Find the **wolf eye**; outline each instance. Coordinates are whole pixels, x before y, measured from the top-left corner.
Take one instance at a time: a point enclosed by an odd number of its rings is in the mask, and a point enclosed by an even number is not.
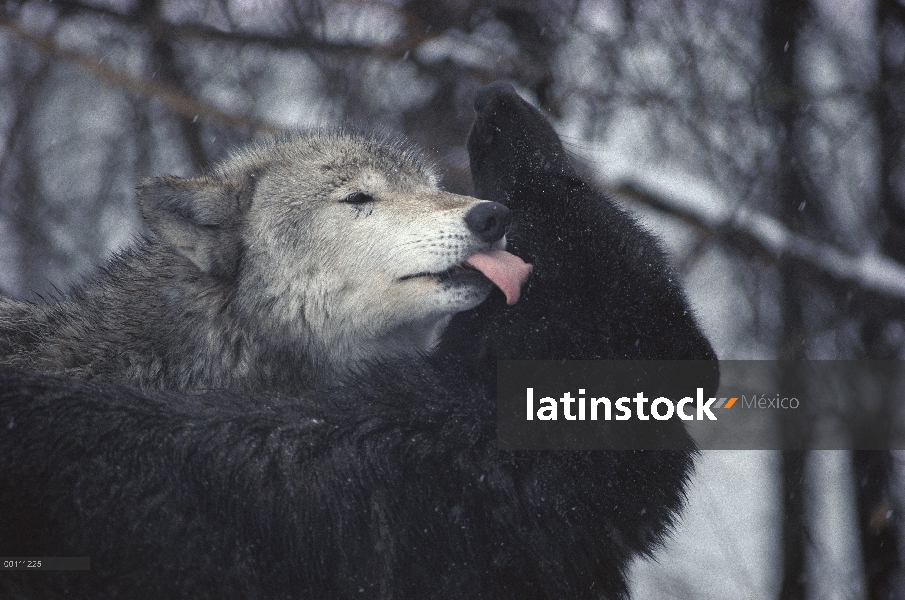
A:
[[[342,202],[350,204],[363,204],[375,201],[374,197],[370,195],[363,192],[354,192],[342,200]]]

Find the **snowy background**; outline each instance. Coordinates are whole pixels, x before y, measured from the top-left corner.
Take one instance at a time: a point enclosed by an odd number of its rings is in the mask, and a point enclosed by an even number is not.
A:
[[[490,0],[352,0],[341,2],[306,0],[57,0],[52,3],[6,0],[0,4],[0,293],[28,299],[66,287],[140,232],[133,189],[144,176],[196,174],[243,143],[280,129],[352,123],[403,132],[420,143],[444,173],[446,188],[468,194],[470,187],[465,146],[474,92],[485,83],[506,78],[551,117],[584,174],[641,217],[665,241],[708,335],[722,359],[905,359],[905,6],[894,0]],[[903,465],[899,456],[873,452],[725,452],[706,452],[699,462],[685,517],[656,562],[640,560],[631,573],[636,598],[904,598],[905,586],[900,558]]]

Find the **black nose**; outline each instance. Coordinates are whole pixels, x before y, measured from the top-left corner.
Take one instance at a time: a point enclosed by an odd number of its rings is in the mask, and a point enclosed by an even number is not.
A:
[[[471,231],[483,241],[488,242],[494,242],[502,238],[506,233],[511,222],[511,211],[505,206],[496,202],[480,202],[467,212],[465,221]]]
[[[474,102],[474,107],[476,112],[480,113],[496,94],[501,93],[505,93],[511,95],[517,95],[512,84],[504,81],[498,81],[482,87],[476,94]]]

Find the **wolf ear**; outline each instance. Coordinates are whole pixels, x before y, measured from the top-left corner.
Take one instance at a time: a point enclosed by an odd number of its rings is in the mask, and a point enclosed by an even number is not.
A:
[[[139,204],[142,215],[149,228],[174,250],[194,263],[201,272],[227,279],[235,274],[241,251],[241,226],[253,196],[257,173],[251,173],[242,181],[223,180],[206,177],[186,179],[171,176],[144,180],[138,190]]]

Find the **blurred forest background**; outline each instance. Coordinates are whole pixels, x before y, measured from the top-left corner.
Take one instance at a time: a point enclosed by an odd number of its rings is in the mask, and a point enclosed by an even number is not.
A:
[[[143,176],[196,174],[240,144],[281,129],[351,123],[403,132],[421,144],[439,165],[449,190],[468,193],[470,186],[464,142],[472,117],[471,100],[479,86],[505,78],[550,115],[585,175],[636,213],[663,237],[707,331],[722,359],[905,359],[905,5],[895,0],[347,0],[57,0],[50,2],[2,0],[0,12],[0,294],[27,298],[57,293],[141,232],[133,191]],[[639,561],[632,573],[637,598],[905,598],[901,563],[904,460],[895,453],[841,452],[707,452],[700,462],[686,517],[656,562]]]

